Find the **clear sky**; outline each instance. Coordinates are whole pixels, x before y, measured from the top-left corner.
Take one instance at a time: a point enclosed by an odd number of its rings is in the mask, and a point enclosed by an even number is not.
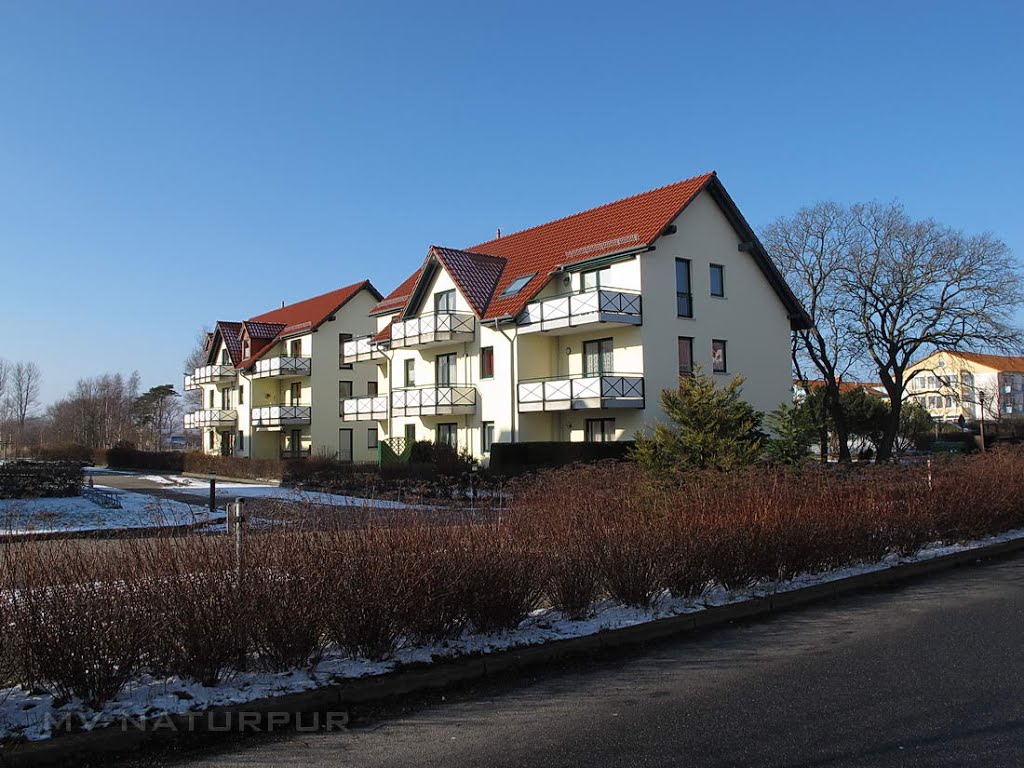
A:
[[[66,393],[78,377],[139,369],[145,386],[181,382],[182,364],[200,327],[219,319],[240,319],[368,277],[385,293],[419,265],[430,243],[462,248],[505,233],[714,169],[755,228],[821,199],[903,201],[914,216],[930,216],[972,232],[991,230],[1024,256],[1024,53],[1024,2],[858,2],[508,2],[427,3],[341,2],[0,0],[0,357],[39,363],[46,403]]]

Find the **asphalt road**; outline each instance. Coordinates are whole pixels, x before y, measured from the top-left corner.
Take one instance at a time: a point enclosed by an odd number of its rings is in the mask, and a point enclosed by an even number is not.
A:
[[[577,665],[532,679],[497,684],[339,732],[289,736],[282,739],[256,738],[230,752],[193,757],[180,765],[209,766],[500,766],[1023,766],[1024,758],[1024,557],[980,567],[960,569],[894,592],[866,594],[759,622],[726,627],[691,639],[664,644],[629,659]]]

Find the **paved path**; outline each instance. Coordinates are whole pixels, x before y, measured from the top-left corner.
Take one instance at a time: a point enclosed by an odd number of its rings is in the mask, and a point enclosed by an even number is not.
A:
[[[103,472],[92,475],[95,484],[171,500],[180,501],[194,505],[202,505],[209,498],[193,493],[186,493],[172,485],[164,484],[148,479],[146,475],[130,472]],[[86,468],[87,478],[90,471]]]
[[[662,645],[630,660],[575,666],[540,678],[501,684],[430,703],[410,712],[338,733],[255,738],[233,752],[191,758],[191,766],[491,766],[808,766],[1024,766],[1024,557],[982,567],[961,569],[891,593],[862,595],[763,621],[715,630],[699,638]]]

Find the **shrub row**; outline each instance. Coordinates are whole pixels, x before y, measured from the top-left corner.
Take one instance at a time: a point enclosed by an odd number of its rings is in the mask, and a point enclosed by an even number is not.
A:
[[[70,497],[79,495],[83,479],[82,465],[80,463],[61,461],[33,461],[19,460],[0,463],[0,499],[16,499],[50,497]]]
[[[630,464],[580,466],[546,473],[521,484],[513,508],[487,519],[404,513],[367,515],[365,522],[310,531],[252,531],[238,572],[231,538],[196,535],[120,542],[118,546],[90,548],[67,542],[0,546],[0,627],[19,682],[96,703],[110,698],[133,676],[145,669],[213,684],[243,664],[277,671],[312,664],[330,643],[353,656],[385,660],[406,644],[444,644],[468,630],[489,632],[513,629],[533,610],[547,605],[573,618],[588,616],[602,598],[637,607],[649,607],[667,594],[693,597],[715,583],[729,588],[913,552],[928,541],[957,541],[1024,526],[1024,452],[1002,451],[925,467],[857,467],[847,470],[805,469],[696,474],[669,482],[654,482]]]

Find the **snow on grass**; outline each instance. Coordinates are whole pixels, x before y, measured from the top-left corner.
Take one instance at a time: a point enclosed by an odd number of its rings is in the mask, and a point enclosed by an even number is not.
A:
[[[85,497],[0,500],[0,536],[28,533],[78,532],[102,530],[177,526],[212,520],[207,509],[202,505],[156,498],[152,496],[96,485],[95,489],[112,492],[121,503],[122,509],[105,508]]]
[[[16,688],[0,689],[0,743],[6,739],[43,740],[53,736],[52,727],[73,715],[81,718],[86,729],[101,727],[129,718],[133,721],[206,710],[212,707],[243,704],[261,699],[314,689],[351,679],[384,674],[409,663],[430,663],[472,654],[487,654],[629,627],[659,619],[702,611],[710,607],[739,603],[757,597],[805,587],[994,544],[1024,538],[1024,528],[974,541],[953,545],[938,543],[926,546],[913,556],[901,558],[891,555],[876,563],[855,565],[827,572],[803,575],[789,581],[763,582],[730,592],[716,585],[697,598],[683,599],[664,594],[651,609],[639,609],[602,601],[590,618],[571,621],[552,609],[535,610],[515,631],[484,634],[466,633],[456,641],[436,646],[412,646],[401,649],[390,662],[375,662],[343,656],[339,651],[330,649],[315,667],[281,673],[239,672],[220,685],[209,687],[175,677],[161,678],[146,676],[134,681],[114,700],[94,711],[78,700],[60,704],[51,695]]]

